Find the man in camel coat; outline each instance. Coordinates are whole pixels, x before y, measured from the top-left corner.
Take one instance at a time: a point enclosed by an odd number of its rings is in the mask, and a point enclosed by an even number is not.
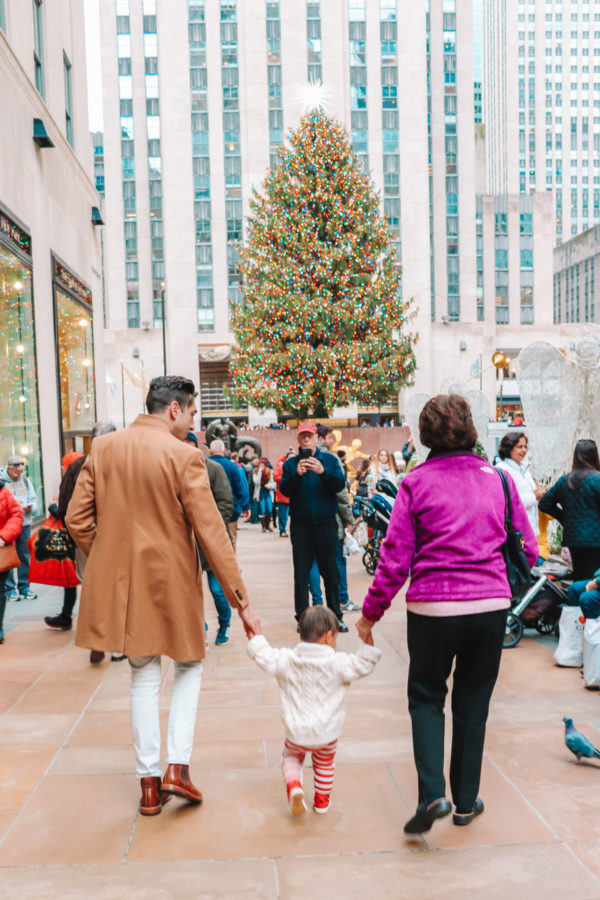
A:
[[[213,499],[202,454],[183,441],[192,427],[196,411],[194,383],[184,377],[162,376],[151,381],[146,401],[148,415],[139,415],[131,426],[94,443],[79,476],[66,518],[68,530],[88,559],[81,594],[76,640],[77,646],[126,654],[131,668],[131,718],[137,773],[142,785],[141,813],[155,816],[171,794],[199,804],[203,797],[190,780],[189,768],[205,647],[205,621],[197,540],[230,603],[238,612],[248,635],[260,632],[260,622],[251,608],[227,531]],[[175,660],[175,675],[169,714],[167,769],[163,779],[160,764],[159,696],[162,654]]]

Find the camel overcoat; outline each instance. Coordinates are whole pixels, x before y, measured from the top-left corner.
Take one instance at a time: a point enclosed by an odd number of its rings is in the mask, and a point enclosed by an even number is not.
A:
[[[205,624],[200,565],[194,535],[233,608],[245,607],[249,601],[227,530],[213,498],[202,453],[172,435],[166,420],[156,415],[139,415],[130,427],[95,440],[78,479],[66,516],[68,530],[88,559],[82,587],[76,639],[77,646],[138,657],[163,654],[177,661],[199,660],[205,656]]]

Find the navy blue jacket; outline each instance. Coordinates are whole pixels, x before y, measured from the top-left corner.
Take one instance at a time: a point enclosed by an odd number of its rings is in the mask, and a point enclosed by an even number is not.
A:
[[[344,473],[337,457],[327,452],[323,453],[318,448],[314,455],[323,465],[325,471],[319,475],[309,470],[300,476],[296,473],[300,458],[298,454],[284,462],[279,491],[290,499],[290,515],[293,521],[304,524],[318,524],[335,519],[338,508],[336,494],[345,487]]]
[[[580,481],[581,472],[576,474],[574,487],[570,489],[567,475],[561,477],[541,498],[538,505],[541,511],[557,519],[563,527],[563,545],[570,547],[600,547],[600,472],[591,471]]]
[[[234,505],[231,521],[237,521],[242,512],[250,508],[250,502],[247,478],[244,472],[237,464],[223,456],[211,454],[210,459],[220,464],[224,469],[232,489]]]

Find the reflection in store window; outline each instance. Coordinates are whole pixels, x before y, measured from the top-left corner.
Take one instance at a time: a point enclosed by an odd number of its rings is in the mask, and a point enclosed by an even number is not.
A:
[[[5,465],[9,455],[15,453],[24,456],[27,461],[27,474],[37,491],[40,508],[44,508],[37,385],[31,270],[15,255],[0,245],[0,464]]]
[[[61,411],[63,434],[89,432],[95,420],[95,385],[91,310],[84,309],[80,304],[57,288],[56,293],[56,302]]]

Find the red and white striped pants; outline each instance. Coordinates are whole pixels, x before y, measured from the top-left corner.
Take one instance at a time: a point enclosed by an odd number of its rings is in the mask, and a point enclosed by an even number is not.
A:
[[[312,761],[314,773],[314,788],[316,793],[328,798],[332,788],[335,765],[334,759],[337,746],[337,739],[323,746],[316,748],[309,748],[298,745],[286,738],[282,756],[282,768],[288,794],[295,787],[302,787],[302,767],[307,753],[312,754]]]

